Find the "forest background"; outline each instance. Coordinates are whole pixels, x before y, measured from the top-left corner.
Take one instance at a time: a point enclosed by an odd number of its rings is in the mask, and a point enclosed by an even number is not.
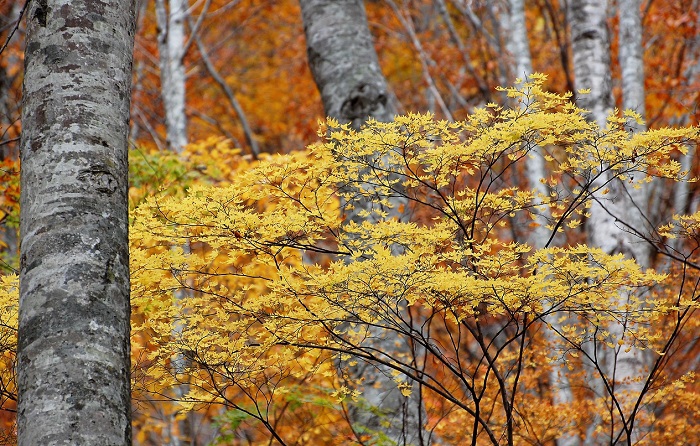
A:
[[[208,187],[259,187],[261,182],[244,174],[297,165],[294,175],[325,174],[321,154],[304,148],[333,134],[328,141],[353,148],[353,133],[333,125],[319,129],[326,113],[307,59],[307,42],[299,3],[290,1],[171,1],[139,2],[138,31],[135,50],[131,126],[132,267],[134,416],[134,444],[391,444],[394,420],[369,428],[359,411],[380,419],[396,416],[354,391],[353,372],[335,373],[339,361],[356,362],[351,353],[376,366],[361,345],[378,335],[366,327],[382,324],[355,313],[362,342],[350,337],[338,358],[324,348],[288,350],[259,337],[242,340],[258,364],[240,372],[203,353],[213,345],[241,342],[230,333],[242,333],[250,318],[231,319],[230,306],[212,310],[211,296],[240,293],[269,298],[271,286],[262,286],[253,279],[312,263],[339,276],[348,272],[332,261],[342,243],[330,237],[307,238],[314,231],[305,226],[292,238],[288,227],[280,247],[296,249],[315,246],[316,254],[283,254],[281,264],[255,260],[249,250],[232,262],[228,249],[242,239],[264,252],[267,240],[232,229],[221,245],[189,226],[181,219],[188,212],[205,222],[195,190],[223,203]],[[587,292],[605,295],[609,303],[621,286],[645,290],[638,295],[653,296],[656,314],[642,320],[631,336],[601,337],[600,342],[621,342],[613,357],[642,346],[659,354],[644,375],[643,409],[619,407],[637,399],[622,394],[639,392],[634,376],[610,390],[590,384],[590,374],[602,374],[610,358],[585,366],[585,333],[577,342],[576,323],[545,318],[554,312],[519,308],[506,317],[485,298],[471,308],[465,330],[481,317],[487,320],[483,329],[493,342],[474,354],[469,341],[445,329],[417,339],[452,345],[457,359],[443,350],[434,357],[447,359],[440,368],[426,360],[416,367],[420,347],[407,359],[399,347],[393,360],[443,383],[456,402],[433,387],[418,391],[419,376],[398,367],[396,376],[380,368],[408,402],[418,397],[420,429],[425,429],[424,443],[461,444],[471,441],[514,444],[594,444],[623,442],[654,444],[698,444],[698,384],[693,374],[699,364],[696,277],[697,219],[673,219],[674,214],[696,215],[700,193],[692,179],[698,175],[693,138],[679,132],[654,141],[649,152],[624,155],[625,169],[614,171],[617,177],[641,171],[666,178],[654,183],[654,204],[644,218],[653,223],[654,237],[640,231],[657,250],[641,265],[669,275],[645,273],[610,256],[622,252],[596,244],[583,200],[580,215],[560,216],[567,230],[550,238],[545,246],[576,247],[587,243],[606,252],[578,251],[531,254],[511,242],[531,243],[542,218],[513,191],[535,189],[524,162],[512,165],[502,183],[493,182],[497,198],[506,198],[493,231],[482,228],[480,273],[490,280],[537,276],[518,272],[529,268],[582,274],[568,285],[595,282]],[[575,74],[570,4],[547,0],[524,2],[525,39],[514,36],[518,1],[365,1],[368,24],[388,88],[387,103],[400,114],[427,113],[447,123],[469,122],[497,127],[496,122],[518,122],[503,109],[518,101],[534,113],[550,111],[585,116],[565,107],[571,100],[586,108]],[[700,4],[691,0],[647,1],[637,4],[643,60],[644,106],[633,106],[650,128],[697,125],[700,78]],[[17,267],[19,182],[17,165],[23,53],[23,26],[16,24],[24,3],[7,1],[0,6],[3,49],[0,63],[3,238],[4,279],[9,290]],[[4,295],[2,400],[5,442],[13,443],[15,396],[14,378],[16,305]],[[621,28],[622,0],[603,9],[610,38],[610,91],[618,108],[624,108]],[[540,117],[544,126],[557,136],[555,141],[520,136],[517,140],[535,154],[535,146],[566,148],[566,133],[594,131]],[[484,379],[483,405],[474,402],[480,388],[452,382],[453,365],[477,364],[471,380],[502,370],[504,384]],[[414,253],[426,254],[449,242],[464,247],[464,236],[444,235],[439,242],[396,230],[385,244],[389,251],[405,237],[415,237]],[[542,177],[552,192],[560,185],[575,196],[576,188],[562,180],[568,171],[552,148]],[[400,124],[425,136],[438,135],[447,142],[451,131],[431,118],[412,115]],[[241,195],[244,205],[262,212],[285,206],[273,192],[264,190]],[[355,249],[377,252],[372,261],[387,263],[382,287],[406,285],[408,279],[389,267],[390,256],[358,241]],[[424,229],[435,216],[430,209],[399,202],[397,206],[411,207],[411,220]],[[545,329],[527,325],[528,313],[539,313],[540,323],[572,342],[555,348]],[[510,144],[475,181],[492,178],[490,172],[507,170],[500,164],[518,151]],[[545,73],[517,91],[498,90],[533,72]],[[401,128],[383,128],[374,122],[373,131],[407,139]],[[608,274],[596,282],[597,274],[580,255],[588,256]],[[380,239],[388,236],[365,227],[356,238]],[[637,414],[642,434],[632,436],[628,414]],[[521,43],[531,50],[531,67],[523,68]],[[489,104],[497,119],[479,117],[478,108]],[[461,209],[490,223],[483,208]],[[623,148],[625,139],[612,130],[609,143]],[[258,319],[262,310],[247,307],[236,311]],[[529,356],[510,351],[511,345],[528,346]],[[588,320],[581,307],[560,309]],[[178,222],[175,227],[157,226],[158,217]],[[405,308],[397,303],[396,319],[405,321]],[[444,253],[436,265],[458,260]],[[308,325],[307,337],[325,329]],[[486,359],[493,350],[504,353],[500,359]],[[603,192],[591,180],[586,190]],[[401,339],[416,339],[415,335],[400,331]],[[203,341],[218,329],[221,338]],[[485,263],[502,259],[499,269]],[[189,327],[206,326],[206,335]],[[241,258],[257,268],[242,268]],[[475,406],[489,415],[473,415]],[[289,158],[274,158],[271,154],[291,154]],[[533,217],[521,221],[520,210]],[[632,125],[621,117],[618,126]],[[261,221],[273,227],[279,220]]]

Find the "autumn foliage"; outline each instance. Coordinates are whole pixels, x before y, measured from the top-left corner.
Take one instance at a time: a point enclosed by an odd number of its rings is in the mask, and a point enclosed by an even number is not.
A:
[[[430,115],[409,114],[390,123],[369,122],[359,133],[330,120],[322,130],[325,141],[288,155],[272,155],[252,164],[238,156],[237,169],[215,186],[194,185],[183,195],[150,197],[133,211],[132,274],[135,340],[136,383],[141,392],[167,396],[177,386],[187,390],[179,399],[183,410],[195,410],[214,403],[230,409],[223,425],[260,439],[271,436],[283,444],[337,442],[381,442],[381,434],[346,423],[347,400],[363,401],[347,369],[366,363],[390,373],[400,393],[420,392],[425,407],[427,431],[448,443],[543,444],[566,432],[584,436],[592,413],[602,415],[595,437],[624,439],[635,429],[653,428],[646,439],[652,444],[666,444],[665,432],[683,428],[687,440],[693,432],[695,373],[676,361],[685,335],[691,336],[697,297],[688,287],[696,273],[690,252],[666,274],[641,270],[633,260],[569,242],[537,250],[510,237],[509,226],[518,221],[534,223],[534,209],[549,208],[552,218],[548,226],[552,234],[575,232],[585,219],[598,176],[609,173],[632,188],[650,180],[650,175],[676,180],[683,174],[672,156],[697,138],[697,128],[661,129],[630,136],[623,117],[611,116],[605,129],[597,128],[566,96],[544,92],[540,76],[518,88],[503,91],[523,107],[487,106],[461,122],[437,121]],[[507,180],[536,146],[545,148],[553,175],[546,181],[551,195],[537,195],[525,187],[511,187]],[[643,388],[637,393],[608,373],[608,365],[629,349],[643,350],[654,359],[653,368],[634,378]],[[695,229],[696,217],[678,217],[660,230],[659,237],[688,237]],[[359,223],[342,218],[350,206],[371,199],[374,223]],[[576,398],[566,404],[553,402],[554,374],[565,374]],[[375,348],[368,336],[410,346],[409,355]],[[409,201],[403,221],[386,216],[397,198]],[[382,408],[365,407],[380,417]]]
[[[177,438],[199,444],[392,444],[381,433],[353,423],[351,412],[359,408],[386,422],[382,408],[367,404],[367,391],[393,391],[421,397],[426,431],[435,444],[550,444],[567,434],[593,443],[667,445],[700,444],[700,390],[697,376],[700,215],[697,211],[697,161],[682,166],[684,154],[698,149],[698,77],[694,72],[700,54],[697,1],[645,2],[643,14],[648,132],[632,135],[625,124],[638,116],[617,110],[600,129],[576,107],[565,1],[528,1],[526,12],[534,69],[542,73],[510,88],[514,78],[502,20],[506,2],[366,1],[366,9],[380,61],[401,116],[391,123],[370,122],[358,133],[325,117],[308,67],[299,8],[296,1],[245,0],[192,2],[190,13],[203,47],[243,108],[262,153],[255,153],[247,142],[240,120],[205,66],[199,46],[189,41],[186,57],[188,134],[192,142],[181,155],[167,152],[157,57],[157,27],[151,3],[142,2],[135,55],[130,164],[134,443],[145,445],[173,444]],[[0,58],[0,252],[0,430],[0,444],[14,444],[15,379],[19,170],[16,151],[22,58],[21,25]],[[629,189],[652,183],[655,190],[648,231],[619,225],[653,248],[652,269],[644,270],[631,259],[586,246],[586,228],[590,204],[621,183]],[[544,150],[547,172],[544,195],[525,180],[525,164],[537,146]],[[629,352],[649,359],[639,375],[623,381],[614,373]],[[394,389],[378,389],[353,377],[365,366],[390,376]],[[0,4],[0,46],[13,30],[8,18],[20,9],[19,1]],[[526,242],[545,216],[549,238],[546,248],[536,249]],[[673,194],[681,185],[689,191],[681,210],[674,206]],[[613,91],[620,102],[619,68],[613,56]],[[561,389],[569,389],[572,400],[560,400]]]

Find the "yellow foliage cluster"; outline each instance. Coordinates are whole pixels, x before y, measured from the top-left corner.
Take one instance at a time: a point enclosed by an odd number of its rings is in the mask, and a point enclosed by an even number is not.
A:
[[[358,133],[331,120],[319,131],[326,141],[292,154],[266,156],[255,163],[221,145],[229,158],[215,185],[193,184],[185,194],[148,196],[133,212],[131,235],[132,282],[137,386],[147,392],[162,394],[177,386],[187,386],[181,402],[187,411],[208,403],[223,403],[267,424],[282,416],[299,385],[323,402],[319,418],[332,425],[346,399],[361,400],[346,371],[361,361],[393,369],[397,387],[407,397],[420,382],[429,416],[428,427],[449,436],[447,425],[475,425],[472,434],[493,440],[512,433],[515,423],[529,425],[515,436],[528,443],[554,437],[561,429],[583,436],[586,423],[579,408],[600,409],[619,400],[614,381],[591,351],[641,349],[663,358],[679,333],[663,325],[673,319],[677,328],[698,305],[696,294],[674,303],[669,276],[642,270],[633,260],[578,244],[535,250],[510,236],[509,230],[523,214],[528,220],[537,209],[549,208],[551,232],[575,231],[584,219],[601,175],[612,175],[634,188],[656,176],[678,180],[683,174],[672,155],[699,136],[696,128],[664,129],[633,135],[624,126],[631,115],[611,116],[604,130],[587,121],[568,96],[545,92],[541,75],[504,92],[520,105],[511,109],[489,104],[461,122],[436,121],[431,115],[409,114],[389,123],[371,121]],[[544,180],[551,192],[547,197],[505,181],[536,146],[544,148],[553,176]],[[551,381],[552,373],[566,374],[582,390],[590,379],[602,381],[609,390],[597,400],[583,389],[569,406],[559,408],[552,401],[553,387],[534,398],[526,389]],[[663,228],[661,234],[695,238],[699,220],[691,215]],[[412,353],[372,349],[374,337],[416,346]],[[633,395],[642,406],[678,393],[672,382],[668,390]],[[629,428],[628,407],[617,406],[607,423],[612,427],[618,417]],[[196,164],[207,162],[201,148],[190,153]],[[657,379],[661,368],[638,380]]]

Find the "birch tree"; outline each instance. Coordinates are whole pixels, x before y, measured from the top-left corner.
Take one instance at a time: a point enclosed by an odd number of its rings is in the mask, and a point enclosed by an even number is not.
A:
[[[512,66],[516,77],[527,79],[533,72],[531,55],[525,17],[525,0],[509,0],[508,29],[507,48],[513,60]],[[547,178],[546,165],[542,146],[534,146],[525,160],[525,171],[529,187],[534,190],[539,198],[535,199],[535,204],[542,203],[549,195],[549,190],[542,180]],[[552,369],[549,376],[552,389],[552,402],[556,405],[566,405],[575,400],[562,362],[558,361]],[[547,226],[551,220],[551,214],[547,207],[541,206],[542,210],[533,210],[533,216],[536,227],[529,233],[528,241],[535,249],[540,249],[549,245],[553,236],[551,231]],[[563,431],[557,442],[557,446],[573,446],[580,443],[575,435]],[[557,337],[552,330],[547,330],[545,336],[552,341]],[[558,331],[562,325],[553,317],[550,322]]]
[[[395,114],[386,80],[382,73],[369,29],[363,2],[359,0],[332,1],[328,0],[300,0],[310,68],[321,95],[326,115],[357,129],[370,117],[385,123],[391,121]],[[389,369],[366,362],[348,369],[352,378],[363,381],[362,394],[365,404],[352,404],[350,408],[350,421],[361,433],[384,436],[399,444],[430,444],[429,438],[423,427],[427,420],[422,409],[420,388],[416,388],[407,398],[402,395]],[[398,349],[405,350],[408,355],[416,355],[408,345],[396,346],[394,340],[384,332],[375,332],[369,340],[378,351],[390,352]],[[368,213],[370,221],[380,221],[370,213],[377,203],[364,202],[351,209],[347,206],[346,221],[360,222],[365,219],[363,212]],[[389,209],[383,209],[391,217],[399,218],[405,202],[394,199]],[[369,162],[367,172],[372,171]],[[349,186],[364,188],[364,185]],[[378,409],[381,416],[376,416]]]
[[[645,105],[644,68],[643,57],[641,11],[641,0],[621,0],[618,4],[619,18],[619,61],[621,70],[622,86],[622,110],[631,110],[637,113],[642,120],[646,119]],[[645,233],[650,229],[647,217],[655,206],[650,203],[655,182],[639,188],[627,188],[624,197],[629,205],[625,204],[626,214],[626,224],[631,232],[639,231]],[[643,266],[651,266],[651,245],[630,239],[630,250],[635,259]],[[633,119],[628,119],[627,125],[632,132],[646,131],[646,124]]]
[[[589,111],[588,118],[603,127],[613,104],[611,88],[610,57],[609,47],[610,43],[606,20],[607,0],[585,0],[578,2],[572,2],[567,10],[567,19],[570,25],[570,36],[572,44],[572,53],[575,80],[574,85],[577,90],[590,89],[589,94],[579,94],[575,100],[580,107]],[[616,230],[612,216],[606,212],[601,203],[606,197],[599,192],[594,196],[586,226],[586,233],[589,244],[600,247],[607,253],[615,252],[617,248]],[[586,432],[587,444],[591,444],[593,433],[601,422],[600,415],[595,415]],[[602,191],[602,186],[609,180],[602,175],[597,180],[591,183],[592,189]],[[587,363],[588,372],[594,379],[596,374],[593,365]],[[604,390],[593,380],[594,393],[599,394]],[[597,352],[589,350],[588,356],[593,357]]]
[[[185,110],[186,100],[185,68],[184,64],[185,48],[185,23],[187,16],[188,0],[156,0],[156,17],[158,25],[158,44],[161,80],[161,95],[165,112],[167,141],[169,149],[178,153],[182,151],[187,144],[187,122]]]
[[[61,444],[129,445],[131,441],[130,411],[129,298],[127,191],[127,142],[133,44],[135,28],[135,1],[44,0],[32,2],[28,10],[23,101],[21,151],[22,171],[19,345],[18,362],[18,432],[20,445]]]
[[[650,267],[650,246],[637,235],[645,232],[649,197],[646,185],[637,190],[623,181],[609,177],[612,173],[602,164],[600,169],[591,171],[593,201],[586,226],[588,243],[610,254],[623,253],[644,268]],[[605,129],[607,118],[613,107],[611,72],[610,39],[607,23],[607,0],[586,0],[570,3],[568,11],[571,33],[576,88],[579,92],[577,104],[590,111],[589,118]],[[606,391],[613,400],[608,403],[622,426],[619,432],[613,432],[615,421],[610,426],[610,436],[623,434],[632,442],[634,438],[634,422],[636,410],[633,406],[643,386],[641,379],[644,374],[644,354],[638,347],[617,347],[602,351],[604,364],[598,371]],[[634,0],[620,3],[620,59],[623,81],[623,104],[641,114],[644,112],[644,97],[641,49],[641,27],[638,2]],[[627,321],[627,314],[624,309],[629,303],[622,292],[616,301],[620,311],[619,322],[610,326],[610,331],[618,340],[634,335]],[[634,119],[628,119],[632,131],[644,128]],[[594,422],[589,429],[588,442],[592,441]],[[622,390],[631,391],[628,396],[622,397]],[[597,354],[591,350],[591,357]],[[586,94],[580,90],[590,90]]]

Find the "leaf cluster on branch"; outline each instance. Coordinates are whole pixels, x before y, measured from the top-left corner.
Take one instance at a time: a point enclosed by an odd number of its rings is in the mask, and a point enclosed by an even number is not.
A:
[[[670,274],[641,270],[634,260],[575,243],[577,230],[586,222],[588,208],[610,181],[622,181],[626,187],[638,187],[655,175],[678,181],[684,174],[673,157],[699,136],[696,128],[662,129],[632,135],[626,127],[630,114],[611,115],[604,130],[585,119],[585,112],[569,102],[570,96],[545,92],[543,76],[534,76],[518,87],[503,89],[516,105],[511,108],[491,104],[459,122],[436,121],[431,115],[409,114],[389,123],[371,121],[359,132],[329,119],[319,133],[325,140],[297,153],[263,156],[254,164],[244,160],[215,186],[195,185],[179,195],[149,197],[132,212],[131,251],[136,371],[136,386],[145,394],[168,396],[169,388],[186,383],[189,392],[179,400],[186,411],[214,403],[235,409],[244,419],[257,420],[281,444],[292,435],[285,417],[300,416],[310,403],[318,418],[304,418],[310,427],[300,438],[345,438],[363,441],[381,434],[336,421],[347,418],[347,400],[363,401],[351,368],[366,365],[389,371],[397,388],[406,396],[419,391],[427,412],[427,430],[450,443],[481,441],[493,444],[548,441],[566,430],[583,436],[586,410],[607,414],[601,436],[626,437],[640,423],[674,426],[689,422],[641,410],[651,405],[687,404],[677,397],[692,376],[667,374],[665,367],[698,303],[697,293],[684,285],[698,279],[692,252],[676,263]],[[604,364],[628,349],[639,349],[655,357],[654,368],[633,379],[645,384],[632,396]],[[553,174],[544,180],[551,194],[545,196],[509,180],[536,146],[544,149]],[[535,226],[535,211],[549,207],[550,244],[538,251],[513,237],[513,225]],[[670,234],[695,238],[697,219],[679,216],[675,223],[652,235],[639,233],[640,242],[659,240],[659,252],[671,252],[661,245]],[[566,406],[552,403],[551,370],[568,375],[577,399]],[[344,218],[356,203],[369,201],[372,209],[363,210],[364,223]],[[381,337],[411,348],[380,350],[367,337]],[[390,209],[407,205],[408,222],[392,218]],[[601,382],[605,395],[592,395],[591,381]],[[186,359],[186,368],[172,367],[176,356]],[[556,233],[564,233],[563,245],[552,244]],[[381,407],[366,407],[381,418]]]

